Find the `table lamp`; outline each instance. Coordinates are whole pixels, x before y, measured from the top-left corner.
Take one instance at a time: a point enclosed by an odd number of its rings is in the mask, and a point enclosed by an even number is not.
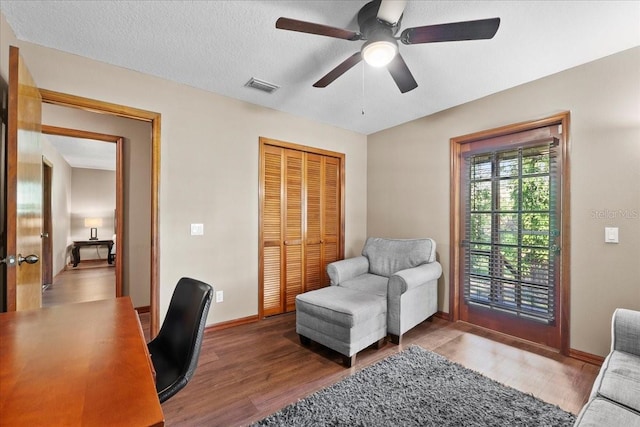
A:
[[[98,227],[102,227],[103,223],[101,218],[85,218],[84,223],[85,227],[90,228],[91,228],[90,233],[90,239],[88,240],[98,240],[97,235],[97,229]]]

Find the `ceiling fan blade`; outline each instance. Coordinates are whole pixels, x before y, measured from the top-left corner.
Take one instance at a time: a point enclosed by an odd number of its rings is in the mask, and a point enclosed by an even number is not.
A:
[[[396,24],[400,19],[403,13],[406,6],[407,2],[406,0],[381,0],[377,16],[378,19],[386,22],[392,25]]]
[[[319,24],[306,22],[288,18],[280,17],[276,22],[276,28],[280,29],[312,34],[348,40],[361,40],[362,36],[360,33],[352,31]]]
[[[407,29],[402,32],[400,39],[405,45],[414,44],[438,42],[486,39],[491,39],[496,33],[500,24],[500,18],[489,19],[451,23],[410,28]]]
[[[323,88],[327,86],[347,71],[357,64],[362,60],[362,56],[361,52],[356,52],[328,73],[313,85],[314,87]]]
[[[386,66],[388,70],[399,89],[401,93],[405,93],[416,88],[418,85],[408,67],[399,52],[397,53],[393,60]]]

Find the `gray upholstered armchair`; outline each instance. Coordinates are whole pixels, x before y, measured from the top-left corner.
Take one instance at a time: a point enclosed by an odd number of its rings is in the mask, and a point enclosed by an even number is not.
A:
[[[404,333],[437,312],[437,281],[442,272],[441,266],[436,260],[436,242],[431,239],[388,239],[371,237],[366,240],[361,256],[338,261],[327,265],[327,271],[331,281],[331,285],[344,287],[360,291],[387,296],[387,330],[392,342],[399,344]]]

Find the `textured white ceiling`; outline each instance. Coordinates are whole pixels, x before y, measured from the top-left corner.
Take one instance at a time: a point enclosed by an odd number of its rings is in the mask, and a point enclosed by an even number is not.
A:
[[[636,46],[640,45],[640,1],[408,1],[401,28],[450,22],[500,17],[501,25],[494,39],[401,46],[400,51],[419,85],[417,89],[402,95],[386,70],[359,64],[324,89],[313,88],[312,84],[343,60],[360,49],[361,43],[275,29],[275,21],[281,16],[355,30],[359,30],[355,18],[365,1],[35,1],[1,0],[0,8],[19,39],[109,63],[366,134],[372,133],[500,91]],[[243,86],[252,76],[282,86],[270,95]]]
[[[43,135],[67,162],[73,168],[98,169],[116,171],[116,144],[97,140],[76,138],[56,135]]]

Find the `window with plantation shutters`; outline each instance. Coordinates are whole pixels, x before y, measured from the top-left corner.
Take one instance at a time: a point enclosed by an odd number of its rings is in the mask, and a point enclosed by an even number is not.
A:
[[[259,261],[260,317],[295,311],[295,298],[298,294],[323,287],[330,283],[325,269],[327,264],[342,258],[343,251],[342,224],[343,212],[342,193],[344,188],[342,167],[345,155],[262,138],[260,142],[260,242]]]
[[[453,318],[462,320],[568,352],[568,304],[569,292],[568,259],[569,226],[568,179],[563,172],[568,168],[566,137],[568,113],[529,124],[521,124],[452,139],[452,169],[455,185],[452,196],[452,207],[456,207],[454,224],[452,228],[452,279],[455,285],[452,291]]]

